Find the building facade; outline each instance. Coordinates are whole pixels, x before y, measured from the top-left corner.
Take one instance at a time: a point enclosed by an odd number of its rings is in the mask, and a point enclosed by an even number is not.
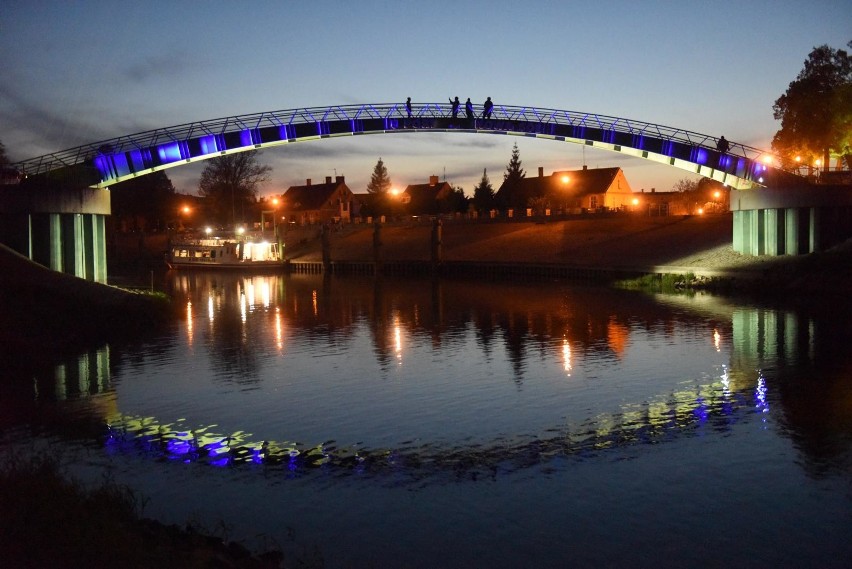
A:
[[[504,211],[510,209],[518,214],[541,215],[549,212],[557,214],[580,213],[586,211],[595,211],[623,209],[631,208],[635,195],[620,167],[589,169],[585,166],[580,170],[555,171],[549,176],[545,176],[542,168],[538,168],[538,176],[524,178],[513,184],[504,181],[494,198]]]
[[[325,183],[313,184],[311,179],[307,179],[305,185],[289,187],[283,197],[282,214],[286,221],[304,225],[307,224],[347,222],[351,221],[354,197],[352,192],[346,184],[343,176],[337,176],[334,180],[329,176],[325,178]]]

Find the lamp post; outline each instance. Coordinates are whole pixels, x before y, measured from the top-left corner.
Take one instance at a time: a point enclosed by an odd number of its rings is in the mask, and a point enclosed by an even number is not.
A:
[[[272,221],[273,236],[276,234],[276,211],[279,204],[279,200],[277,197],[271,199],[271,203],[274,209],[268,210],[261,210],[261,236],[263,236],[265,229],[265,222],[264,215],[269,214]]]

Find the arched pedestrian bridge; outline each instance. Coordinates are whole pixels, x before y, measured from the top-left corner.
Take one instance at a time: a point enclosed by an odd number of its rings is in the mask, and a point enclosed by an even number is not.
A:
[[[321,139],[371,134],[472,133],[524,136],[583,145],[660,163],[719,181],[731,187],[731,208],[734,213],[733,250],[750,255],[799,254],[821,250],[852,233],[848,221],[852,207],[852,194],[842,188],[829,189],[813,187],[804,179],[780,168],[778,159],[765,151],[734,142],[722,152],[715,136],[625,118],[563,110],[497,104],[486,118],[481,105],[475,105],[469,117],[463,108],[455,117],[451,103],[402,104],[394,103],[302,108],[243,115],[162,128],[88,144],[15,163],[19,180],[5,187],[0,203],[0,241],[43,265],[90,280],[106,282],[105,216],[110,214],[109,186],[130,178],[231,153]]]
[[[778,178],[789,175],[774,166],[778,161],[765,151],[733,142],[727,152],[717,151],[718,138],[681,129],[618,117],[562,110],[502,105],[495,106],[489,118],[484,118],[483,106],[475,104],[472,118],[466,118],[463,108],[455,118],[450,103],[412,105],[410,113],[404,104],[371,104],[302,108],[243,115],[179,125],[101,141],[19,162],[13,166],[27,176],[36,176],[60,170],[76,169],[88,186],[101,188],[137,176],[225,154],[327,138],[370,134],[436,132],[480,133],[525,136],[586,145],[664,164],[717,180],[735,189],[745,189],[773,184]]]

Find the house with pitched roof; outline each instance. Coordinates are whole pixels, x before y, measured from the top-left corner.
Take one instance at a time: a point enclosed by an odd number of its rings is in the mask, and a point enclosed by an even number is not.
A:
[[[585,166],[580,170],[555,171],[549,176],[545,176],[541,167],[538,170],[538,176],[524,178],[514,184],[504,182],[495,194],[495,200],[506,210],[512,208],[519,214],[530,209],[532,214],[542,214],[544,210],[550,210],[556,213],[578,213],[584,210],[593,211],[627,208],[631,206],[634,195],[621,167],[589,169]]]
[[[403,210],[410,215],[432,215],[444,212],[448,208],[443,206],[451,195],[453,191],[452,186],[445,181],[440,183],[438,176],[432,175],[429,179],[429,183],[408,185],[399,197]]]
[[[310,224],[332,222],[347,222],[351,219],[354,195],[345,182],[344,176],[337,176],[332,182],[332,176],[325,177],[325,183],[313,184],[311,179],[307,179],[305,185],[289,187],[283,197],[282,215],[290,222],[302,224]]]

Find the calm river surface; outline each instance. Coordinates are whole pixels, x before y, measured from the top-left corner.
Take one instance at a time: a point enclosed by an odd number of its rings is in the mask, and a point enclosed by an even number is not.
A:
[[[273,545],[314,566],[355,567],[844,567],[852,554],[852,340],[849,308],[803,304],[794,309],[747,305],[720,297],[656,295],[564,284],[483,282],[170,272],[161,285],[173,295],[183,315],[166,332],[133,346],[102,346],[18,380],[27,386],[4,398],[0,450],[28,448],[58,453],[77,477],[97,482],[106,474],[149,499],[143,514],[171,524],[192,522],[258,549]]]

